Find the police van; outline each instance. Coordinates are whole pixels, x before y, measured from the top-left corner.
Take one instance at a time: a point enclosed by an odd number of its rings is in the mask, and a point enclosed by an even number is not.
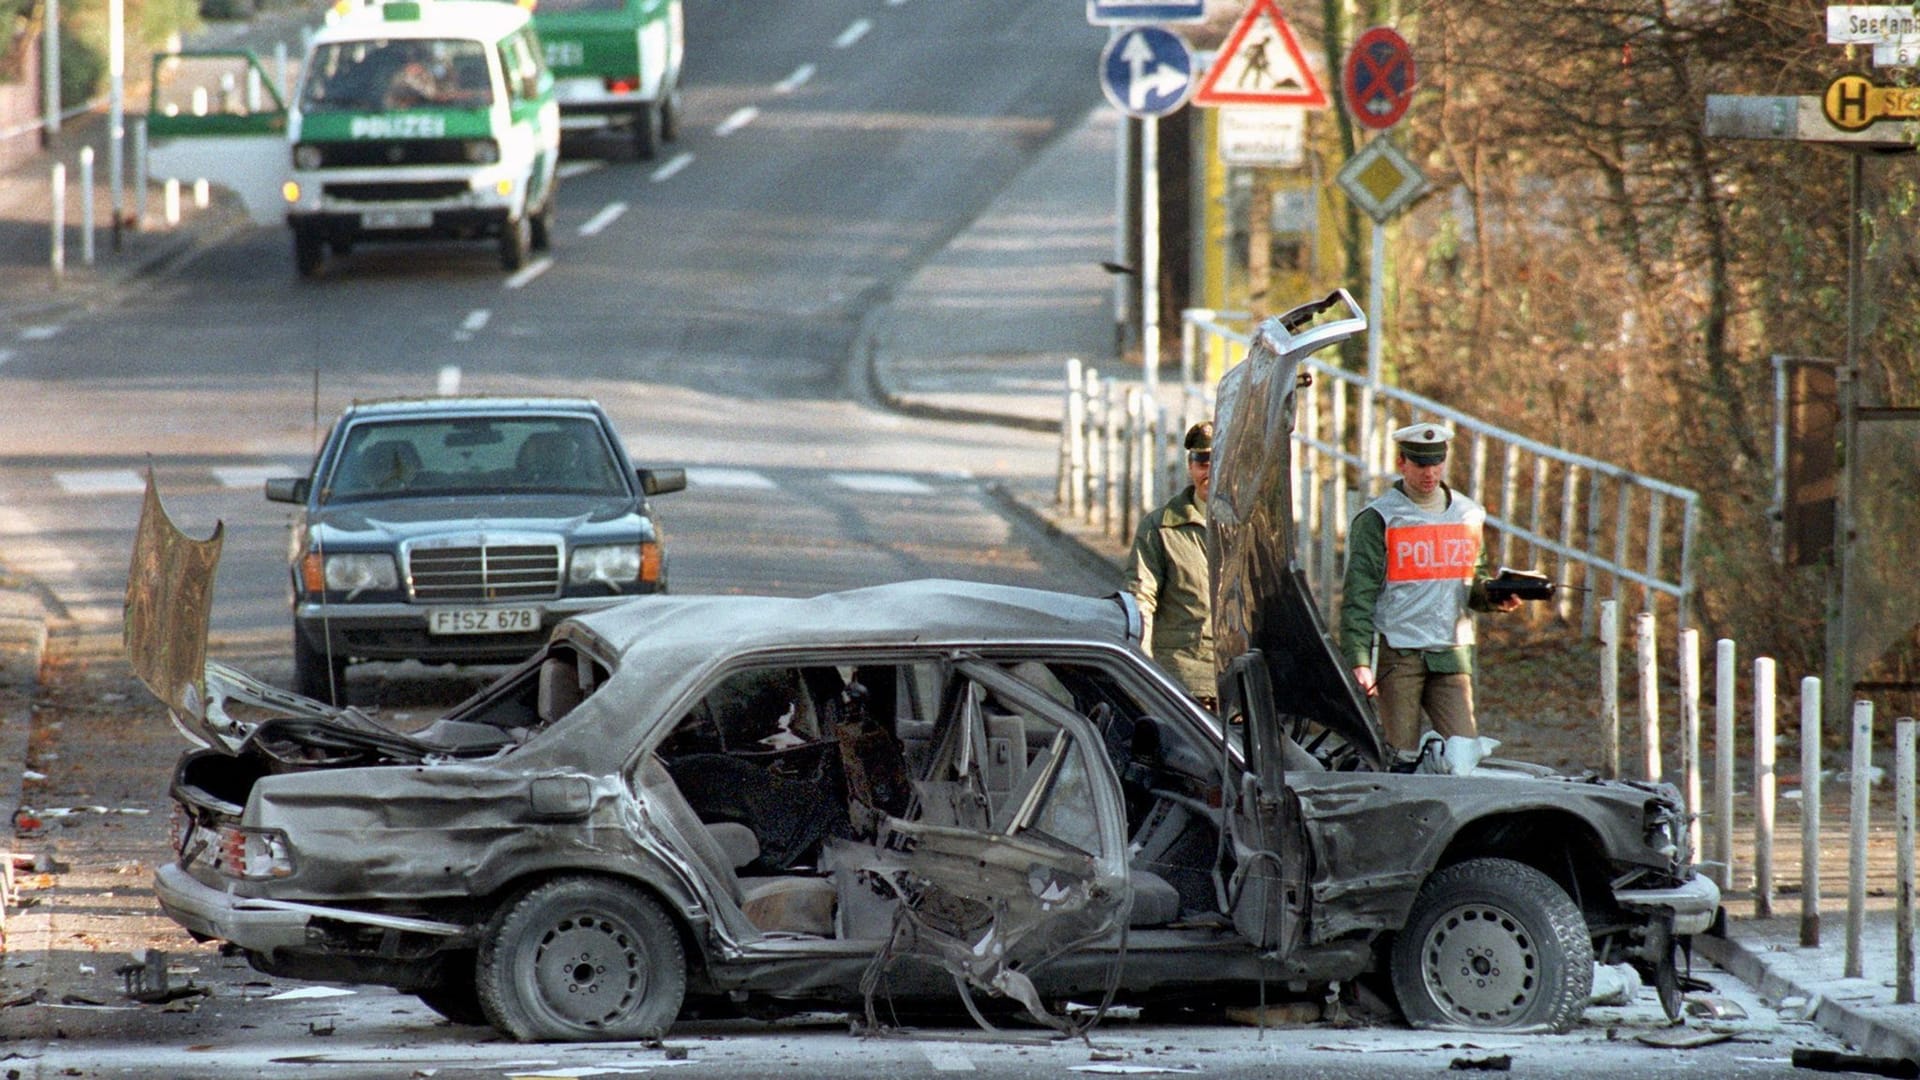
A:
[[[243,52],[165,53],[156,56],[149,124],[151,173],[157,178],[210,179],[232,189],[256,220],[290,226],[296,267],[302,277],[317,274],[329,253],[346,254],[358,243],[454,238],[496,241],[504,267],[516,271],[551,241],[561,124],[552,75],[526,9],[492,0],[390,0],[363,4],[341,0],[307,48],[297,91],[287,105],[255,56]]]
[[[503,266],[514,271],[550,242],[557,177],[559,118],[553,83],[528,13],[521,7],[478,0],[391,0],[344,11],[313,37],[288,119],[293,171],[284,189],[297,266],[302,276],[318,272],[327,248],[344,253],[357,242],[449,237],[497,239]]]
[[[626,126],[637,158],[653,158],[658,143],[676,138],[680,106],[680,87],[684,48],[684,18],[681,0],[536,0],[532,19],[545,49],[545,60],[554,73],[563,124],[570,130]]]

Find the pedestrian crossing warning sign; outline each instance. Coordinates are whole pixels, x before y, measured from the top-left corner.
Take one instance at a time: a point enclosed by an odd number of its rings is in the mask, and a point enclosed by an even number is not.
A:
[[[1198,106],[1296,106],[1326,109],[1330,101],[1307,63],[1295,35],[1274,0],[1252,0],[1208,70],[1191,102]]]

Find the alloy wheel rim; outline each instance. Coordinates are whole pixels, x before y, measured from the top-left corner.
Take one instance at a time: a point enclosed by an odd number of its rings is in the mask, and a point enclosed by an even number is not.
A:
[[[1445,912],[1428,931],[1422,945],[1422,974],[1429,997],[1453,1022],[1476,1026],[1504,1024],[1523,1014],[1540,991],[1540,954],[1531,932],[1510,913],[1487,904],[1462,904]]]

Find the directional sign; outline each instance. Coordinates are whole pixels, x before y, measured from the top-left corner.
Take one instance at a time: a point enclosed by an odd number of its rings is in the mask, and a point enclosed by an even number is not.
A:
[[[1336,174],[1336,181],[1345,193],[1378,223],[1383,223],[1397,214],[1428,188],[1427,180],[1417,167],[1382,136],[1369,142]]]
[[[1205,17],[1205,0],[1087,0],[1087,20],[1094,25],[1134,25],[1160,23],[1201,22]]]
[[[1351,50],[1346,60],[1343,87],[1348,105],[1359,123],[1371,129],[1382,130],[1392,127],[1404,114],[1411,101],[1416,79],[1414,63],[1408,43],[1390,27],[1375,27],[1362,34]]]
[[[1192,52],[1179,34],[1161,27],[1137,27],[1116,35],[1106,46],[1101,59],[1101,82],[1106,96],[1115,106],[1134,117],[1159,117],[1173,113],[1185,104],[1192,88],[1194,63]]]
[[[1193,100],[1199,106],[1252,105],[1294,105],[1312,108],[1327,108],[1328,98],[1307,62],[1292,30],[1274,0],[1252,0],[1205,76]]]

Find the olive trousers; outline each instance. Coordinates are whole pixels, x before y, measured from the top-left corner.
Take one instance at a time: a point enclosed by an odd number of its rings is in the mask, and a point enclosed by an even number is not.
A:
[[[1442,736],[1473,736],[1477,734],[1470,674],[1428,671],[1423,653],[1416,650],[1399,650],[1380,643],[1375,674],[1377,691],[1376,708],[1389,745],[1399,750],[1417,750],[1423,708],[1433,729]]]

